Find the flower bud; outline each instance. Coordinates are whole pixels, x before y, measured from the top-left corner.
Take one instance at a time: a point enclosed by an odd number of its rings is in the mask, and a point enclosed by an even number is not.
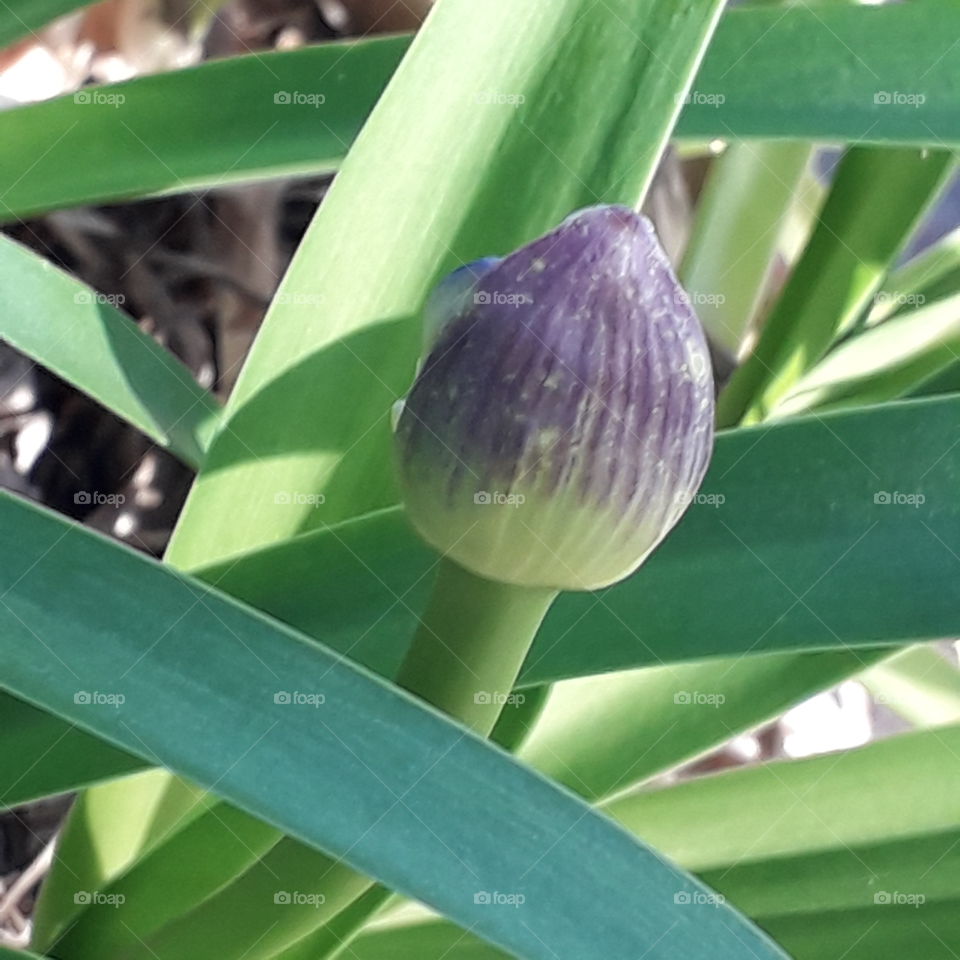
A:
[[[427,542],[469,570],[486,578],[520,585],[561,589],[594,589],[616,582],[635,570],[680,517],[701,483],[712,449],[714,405],[711,367],[705,336],[647,218],[623,206],[599,206],[574,214],[555,230],[499,261],[483,261],[480,269],[448,278],[448,316],[438,317],[436,297],[429,351],[400,414],[395,431],[402,496],[412,523]]]

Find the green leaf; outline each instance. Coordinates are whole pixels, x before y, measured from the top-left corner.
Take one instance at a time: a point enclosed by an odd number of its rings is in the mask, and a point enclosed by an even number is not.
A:
[[[162,763],[306,842],[330,851],[401,892],[429,903],[493,942],[528,957],[630,955],[646,950],[653,959],[693,951],[707,938],[715,956],[739,957],[747,944],[760,958],[782,954],[727,909],[674,904],[675,892],[704,893],[689,880],[571,797],[412,698],[346,663],[338,656],[196,582],[9,495],[0,497],[0,536],[20,549],[0,555],[0,586],[5,598],[0,618],[4,689],[45,707],[122,747]],[[482,890],[525,895],[523,909],[502,909],[474,900]],[[313,698],[313,706],[295,702],[295,691]],[[291,703],[277,702],[279,692],[289,692]],[[497,801],[511,795],[509,810]]]
[[[190,465],[197,466],[221,409],[217,400],[198,384],[189,370],[112,305],[109,295],[95,292],[26,248],[0,236],[0,337],[90,396]]]
[[[0,757],[4,758],[0,770],[0,811],[46,796],[70,791],[97,781],[106,780],[140,770],[145,766],[145,762],[108,745],[58,718],[5,694],[0,694]]]
[[[77,914],[77,919],[49,948],[59,956],[72,958],[126,956],[170,920],[197,907],[218,890],[226,877],[241,873],[269,851],[278,838],[275,829],[225,803],[212,803],[196,816],[178,821],[166,840],[116,872],[111,883],[99,882],[95,888],[101,896]],[[75,894],[78,882],[66,869],[55,873],[62,886],[71,886]],[[67,914],[61,907],[56,910],[62,928]],[[75,865],[78,857],[71,856],[68,863]]]
[[[960,723],[960,672],[937,647],[918,644],[867,670],[858,678],[879,701],[919,728]]]
[[[723,893],[731,902],[752,915],[798,958],[831,956],[847,947],[858,957],[900,958],[908,928],[925,956],[942,956],[926,946],[937,938],[954,943],[956,903],[960,896],[958,805],[960,728],[953,727],[905,735],[844,753],[788,762],[775,762],[688,782],[665,790],[625,797],[608,806],[608,812]],[[892,895],[925,897],[927,904],[898,910]],[[931,908],[949,904],[951,916]]]
[[[955,444],[960,397],[905,402],[721,433],[701,496],[641,570],[621,584],[595,594],[566,594],[554,605],[526,663],[521,681],[528,685],[642,666],[740,654],[856,647],[935,639],[960,632],[960,612],[954,598],[954,552],[960,552],[960,509],[955,494],[960,473],[960,449]],[[388,676],[397,668],[423,601],[436,557],[410,532],[400,510],[387,510],[201,569],[201,577]],[[895,493],[925,497],[919,505],[878,502]],[[319,579],[316,571],[335,571],[337,575]]]
[[[669,665],[562,682],[554,687],[549,703],[518,753],[519,758],[582,796],[596,801],[690,761],[738,734],[783,713],[789,707],[889,654],[881,650],[864,650],[847,653],[772,655]]]
[[[960,228],[948,234],[903,265],[892,271],[885,280],[865,325],[871,327],[892,316],[906,312],[960,292]]]
[[[916,0],[912,3],[877,6],[855,3],[783,4],[747,5],[727,13],[694,87],[700,94],[725,97],[718,106],[708,100],[703,110],[685,110],[677,134],[700,139],[753,137],[884,143],[905,143],[940,148],[960,143],[960,117],[954,107],[960,95],[959,51],[953,42],[960,33],[960,8],[950,0]]]
[[[618,0],[597,5],[583,0],[536,0],[519,5],[511,0],[448,0],[438,5],[374,111],[298,250],[241,374],[205,469],[194,486],[170,551],[171,562],[190,567],[395,502],[388,410],[411,382],[420,342],[418,311],[437,277],[479,256],[507,252],[557,224],[574,209],[605,201],[635,204],[642,199],[722,3],[717,0]],[[516,203],[516,183],[536,183],[535,203]],[[619,64],[615,73],[596,68],[601,59]],[[326,497],[320,509],[307,494]]]
[[[814,409],[819,411],[884,402],[907,395],[921,384],[950,367],[960,356],[960,292],[911,311],[898,314],[842,343],[800,380],[772,411],[772,417],[781,418]]]
[[[679,275],[703,325],[714,340],[735,357],[757,311],[777,259],[785,225],[798,196],[814,147],[807,143],[773,141],[758,143],[742,142],[732,143],[721,157],[715,160],[698,203],[692,234]]]
[[[718,421],[724,425],[762,420],[805,372],[814,366],[842,330],[851,325],[869,305],[892,262],[952,168],[954,159],[948,151],[880,150],[873,148],[852,148],[842,160],[815,230],[763,330],[755,348],[721,393],[718,403]]]
[[[33,33],[51,21],[76,9],[89,5],[92,0],[5,0],[0,9],[0,48],[5,47],[15,40]]]
[[[8,217],[21,217],[58,207],[213,186],[224,182],[323,172],[337,167],[410,42],[407,36],[322,45],[301,50],[220,61],[177,72],[140,78],[102,90],[125,96],[122,106],[76,104],[72,96],[0,113],[0,135],[12,167],[34,166],[30,176],[9,184],[1,204]],[[692,98],[681,114],[677,135],[698,140],[753,137],[877,142],[935,146],[960,144],[960,120],[956,111],[960,54],[951,42],[960,32],[960,12],[950,3],[938,8],[916,0],[908,6],[892,4],[876,8],[859,4],[759,9],[755,6],[729,11],[722,20],[695,85],[710,100]],[[272,92],[313,92],[319,84],[329,97],[322,109],[273,109]],[[920,107],[873,102],[882,91],[915,92],[919,85],[927,101]],[[51,143],[50,130],[67,131],[60,141]],[[96,162],[77,164],[76,157],[96,157]]]
[[[150,770],[125,780],[112,782],[87,791],[74,803],[58,843],[55,863],[69,864],[67,869],[53,869],[45,881],[34,917],[33,946],[46,950],[60,931],[86,911],[93,910],[102,918],[115,904],[95,903],[91,894],[102,891],[134,864],[138,857],[148,853],[172,834],[185,828],[202,813],[210,802],[203,791],[183,781],[171,778],[163,770]],[[135,818],[123,815],[130,805],[136,806],[139,815]]]
[[[906,956],[952,960],[960,925],[957,909],[960,899],[960,831],[957,826],[960,779],[960,727],[901,736],[856,750],[796,761],[779,761],[687,781],[672,787],[623,797],[605,808],[659,849],[699,875],[781,941],[796,960],[821,960],[825,957],[854,957],[858,960],[899,960]],[[383,918],[351,945],[350,955],[358,960],[395,960],[440,955],[455,960],[486,960],[501,956],[462,931],[415,907],[406,907]]]
[[[408,38],[392,37],[327,44],[279,54],[263,54],[217,61],[188,69],[135,79],[0,113],[0,133],[9,169],[30,172],[7,185],[0,206],[0,218],[24,217],[54,208],[216,186],[244,180],[325,172],[335,170],[407,47]],[[275,102],[285,94],[317,97],[316,103]]]

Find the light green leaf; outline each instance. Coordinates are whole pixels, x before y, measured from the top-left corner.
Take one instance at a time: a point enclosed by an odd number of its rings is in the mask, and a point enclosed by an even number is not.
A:
[[[675,892],[707,894],[588,808],[441,716],[319,646],[200,584],[10,495],[0,497],[0,536],[20,549],[0,555],[0,588],[5,598],[0,617],[4,689],[47,708],[120,746],[165,765],[304,841],[342,856],[349,865],[435,907],[493,942],[532,959],[564,955],[588,958],[642,952],[659,959],[694,951],[706,937],[715,956],[739,957],[746,943],[761,958],[782,954],[730,911],[674,904]],[[525,896],[524,909],[498,910],[475,898],[482,891],[510,891]],[[295,692],[313,698],[313,706],[296,702]],[[495,800],[506,793],[513,799],[508,810]]]
[[[891,316],[907,312],[953,294],[960,292],[960,227],[945,236],[918,255],[890,273],[885,280],[866,321],[866,326],[872,327]]]
[[[109,295],[95,292],[26,248],[4,237],[0,237],[0,337],[89,395],[189,464],[197,467],[221,409],[217,400],[197,383],[190,371],[114,306]]]
[[[298,250],[231,397],[225,424],[189,499],[169,554],[172,562],[188,568],[395,502],[388,411],[411,382],[420,341],[418,312],[438,276],[476,257],[509,251],[555,225],[574,209],[604,201],[636,204],[642,199],[722,3],[717,0],[620,0],[597,5],[581,0],[536,0],[519,5],[511,0],[446,0],[437,6],[378,104]],[[523,205],[514,200],[517,183],[537,184]],[[619,64],[615,73],[596,68],[601,60]],[[325,496],[321,510],[307,495]]]
[[[607,810],[658,848],[699,875],[784,942],[793,957],[825,957],[846,946],[858,957],[899,957],[908,929],[923,949],[915,955],[941,956],[927,946],[938,937],[949,943],[956,931],[956,920],[935,907],[951,905],[954,918],[960,891],[960,831],[956,828],[960,806],[960,728],[952,727],[900,736],[856,750],[791,762],[776,762],[688,782],[665,790],[624,797],[610,805]],[[895,898],[922,897],[927,905],[900,903]]]
[[[714,341],[736,356],[758,308],[776,262],[784,228],[798,197],[813,150],[812,144],[787,141],[758,142],[738,142],[730,145],[722,156],[715,161],[698,203],[691,237],[679,275],[702,323]]]
[[[6,184],[0,204],[0,219],[20,218],[55,208],[169,192],[199,189],[245,180],[329,172],[337,167],[407,47],[408,38],[392,37],[330,44],[277,54],[263,54],[222,60],[187,69],[84,90],[51,101],[0,112],[0,136],[9,170],[30,171]],[[305,102],[276,102],[285,95],[303,94]]]
[[[879,701],[919,728],[960,723],[960,670],[946,658],[946,654],[930,644],[912,647],[867,670],[858,678]]]
[[[557,683],[545,709],[517,756],[587,799],[598,800],[690,761],[733,737],[781,713],[799,701],[847,677],[884,656],[884,651],[866,650],[853,652],[794,655],[781,654],[670,665]]]
[[[892,262],[954,165],[952,156],[948,151],[880,150],[873,148],[852,148],[842,160],[813,235],[765,326],[753,351],[723,390],[718,401],[718,421],[723,425],[762,420],[805,373],[819,361],[839,333],[851,325],[870,304]]]
[[[879,403],[904,396],[960,359],[960,292],[908,312],[900,313],[842,343],[799,381],[771,412],[771,417],[779,419],[814,409],[818,411]]]

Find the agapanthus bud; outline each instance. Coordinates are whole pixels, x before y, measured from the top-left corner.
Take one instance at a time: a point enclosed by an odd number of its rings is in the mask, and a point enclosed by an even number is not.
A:
[[[430,350],[400,414],[396,431],[399,473],[405,506],[414,526],[429,543],[477,575],[514,584],[565,589],[594,589],[614,582],[633,572],[678,520],[703,479],[712,447],[714,407],[710,360],[703,332],[647,218],[626,207],[600,206],[578,212],[553,231],[500,261],[487,261],[470,276],[450,277],[450,313],[444,324],[435,318]]]

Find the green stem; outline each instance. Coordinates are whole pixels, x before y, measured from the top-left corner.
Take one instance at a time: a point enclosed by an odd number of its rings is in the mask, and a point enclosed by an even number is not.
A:
[[[442,559],[433,592],[396,683],[485,736],[489,734],[502,711],[538,629],[557,594],[555,590],[521,587],[487,580],[473,574],[448,559]]]
[[[445,558],[441,559],[432,594],[395,682],[485,737],[491,733],[507,703],[522,666],[541,623],[557,595],[557,590],[521,587],[483,579]],[[309,955],[312,960],[328,960],[340,954],[389,897],[391,892],[377,885],[325,926],[278,960],[298,960]]]

